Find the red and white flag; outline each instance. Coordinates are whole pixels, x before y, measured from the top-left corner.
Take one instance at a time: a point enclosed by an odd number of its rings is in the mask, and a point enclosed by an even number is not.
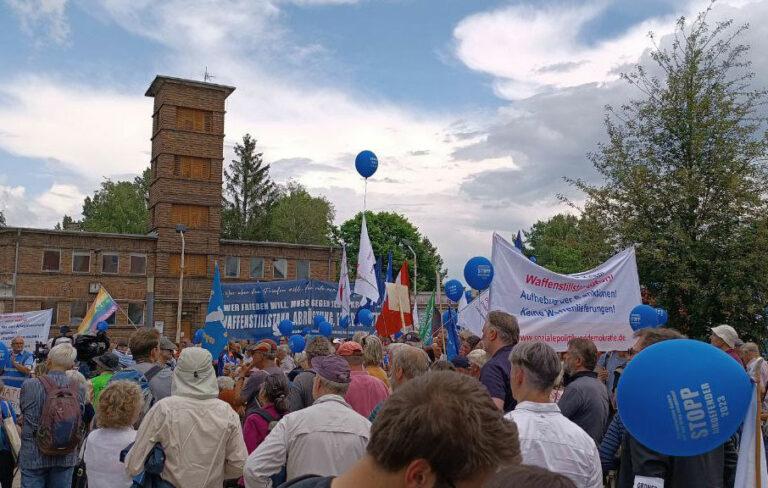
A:
[[[388,292],[381,311],[377,319],[375,326],[378,335],[383,337],[392,335],[398,332],[405,326],[413,325],[412,314],[408,311],[404,311],[410,309],[410,303],[395,304],[389,305],[393,297]],[[394,284],[405,288],[405,293],[407,298],[407,291],[410,286],[410,282],[407,261],[404,261],[395,281]],[[403,313],[399,312],[400,307],[405,307]]]

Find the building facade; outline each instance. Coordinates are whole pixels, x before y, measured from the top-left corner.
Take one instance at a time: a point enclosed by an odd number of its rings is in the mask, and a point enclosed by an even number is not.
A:
[[[152,117],[148,234],[133,235],[18,228],[0,228],[0,312],[27,311],[52,308],[54,325],[79,324],[100,287],[104,287],[121,307],[111,320],[113,336],[127,335],[139,324],[153,325],[174,339],[178,330],[187,339],[204,323],[215,261],[219,263],[222,281],[252,281],[298,279],[336,280],[340,252],[337,247],[226,240],[220,238],[225,101],[235,88],[228,86],[162,76],[157,76],[145,94],[155,99]],[[177,321],[183,238],[184,260],[181,321]]]

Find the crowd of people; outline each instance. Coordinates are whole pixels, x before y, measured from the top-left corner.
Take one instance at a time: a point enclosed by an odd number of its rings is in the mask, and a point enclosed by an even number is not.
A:
[[[137,329],[128,340],[114,340],[109,351],[95,357],[84,376],[72,340],[54,340],[45,361],[35,365],[21,338],[14,338],[3,376],[6,385],[21,388],[18,404],[0,401],[4,424],[21,426],[18,454],[8,429],[0,429],[0,487],[10,488],[18,466],[22,488],[86,486],[93,488],[168,486],[180,488],[271,487],[315,488],[390,487],[637,487],[640,479],[647,486],[732,488],[739,439],[734,438],[706,454],[684,457],[664,456],[641,444],[623,427],[616,403],[616,392],[624,367],[643,349],[659,342],[684,337],[671,328],[640,329],[631,350],[600,352],[589,339],[573,338],[563,354],[540,342],[522,342],[515,316],[495,310],[488,315],[480,338],[462,331],[459,355],[447,359],[440,330],[428,348],[411,332],[394,341],[358,332],[349,340],[312,336],[300,354],[273,340],[232,342],[215,358],[204,347],[174,343],[151,328]],[[755,343],[742,344],[732,326],[714,326],[710,342],[738,361],[760,384],[762,395],[768,382],[768,367]]]

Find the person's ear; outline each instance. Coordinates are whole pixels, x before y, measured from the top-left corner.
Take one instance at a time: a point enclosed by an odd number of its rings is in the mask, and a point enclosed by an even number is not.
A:
[[[432,488],[437,483],[437,476],[428,462],[422,458],[414,460],[405,468],[403,476],[403,486],[407,488]]]

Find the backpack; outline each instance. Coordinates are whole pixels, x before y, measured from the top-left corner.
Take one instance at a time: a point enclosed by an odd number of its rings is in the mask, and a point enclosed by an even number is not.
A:
[[[118,371],[113,374],[108,383],[119,381],[130,381],[136,383],[140,388],[144,402],[139,419],[143,419],[144,416],[154,404],[156,400],[150,386],[150,382],[154,376],[162,370],[164,366],[155,365],[144,374],[134,368],[129,368]]]
[[[42,454],[52,456],[66,455],[75,450],[82,439],[84,432],[82,414],[82,406],[78,396],[78,389],[69,380],[67,386],[60,386],[46,375],[39,378],[46,394],[42,409],[38,428],[36,434],[37,446]]]
[[[268,423],[267,436],[271,433],[274,427],[279,423],[279,419],[274,418],[269,412],[264,409],[260,408],[253,411],[253,414],[258,415]],[[273,474],[270,478],[272,482],[272,486],[275,487],[279,486],[286,482],[287,478],[287,470],[285,465],[283,465],[278,473]]]

